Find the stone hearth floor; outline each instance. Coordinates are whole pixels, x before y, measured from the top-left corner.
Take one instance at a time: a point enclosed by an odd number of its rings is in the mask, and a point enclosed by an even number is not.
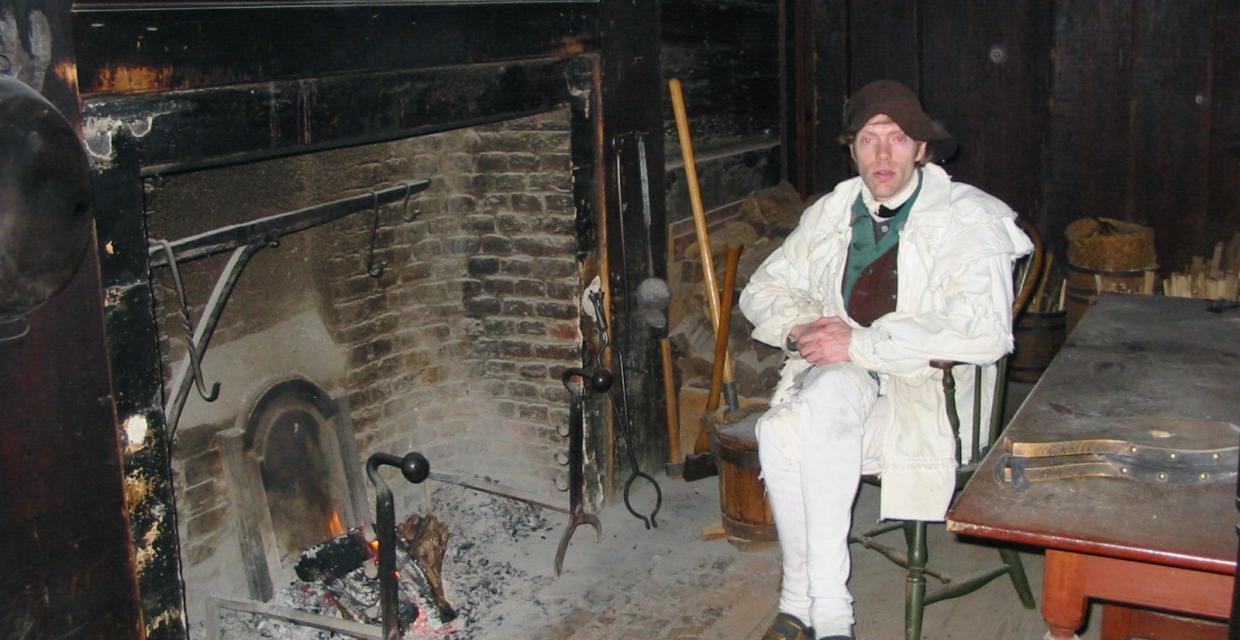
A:
[[[779,579],[778,549],[772,542],[743,549],[723,539],[702,541],[701,530],[719,522],[717,479],[688,483],[658,475],[664,497],[657,528],[649,531],[618,502],[599,513],[605,535],[597,545],[588,526],[579,528],[566,555],[563,576],[554,577],[553,556],[567,516],[544,511],[549,527],[527,541],[507,560],[533,578],[534,588],[509,585],[501,603],[450,637],[468,636],[472,640],[529,639],[758,640],[775,611]],[[923,638],[971,640],[980,639],[1041,638],[1045,630],[1039,614],[1022,608],[1011,584],[1004,577],[965,597],[928,607]],[[868,640],[902,639],[904,573],[878,554],[854,547],[854,576],[850,584],[856,600],[857,637]],[[991,547],[955,544],[942,526],[931,528],[931,558],[947,557],[944,568],[961,576],[999,559]],[[876,521],[878,491],[864,486],[855,511],[855,522],[862,526]],[[1034,593],[1040,591],[1042,558],[1038,553],[1023,554]],[[640,492],[632,499],[639,512],[652,503],[652,493]],[[1098,638],[1096,617],[1080,638],[1087,640]],[[891,542],[899,544],[903,538],[896,532]]]
[[[462,617],[439,631],[421,627],[409,631],[404,639],[485,640],[758,640],[775,612],[780,571],[778,548],[773,542],[742,547],[723,539],[702,541],[701,530],[719,523],[717,479],[689,483],[657,474],[664,499],[656,529],[648,530],[618,502],[599,513],[604,535],[598,544],[589,525],[579,527],[566,554],[561,577],[554,574],[554,555],[568,515],[475,493],[461,495],[458,487],[429,488],[437,513],[453,531],[444,568],[448,597]],[[1040,639],[1045,630],[1039,614],[1022,608],[1009,580],[1002,578],[965,597],[935,604],[926,609],[923,638],[953,640]],[[863,640],[902,639],[904,572],[877,554],[854,546],[851,589],[856,600],[857,637]],[[961,577],[998,561],[998,553],[982,545],[956,543],[941,525],[930,527],[930,558],[948,572]],[[264,621],[257,625],[232,624],[224,635],[226,639],[281,638],[288,640],[334,640],[343,636]],[[863,485],[855,508],[854,527],[876,522],[879,491]],[[1035,594],[1041,587],[1042,555],[1027,552],[1022,556]],[[631,500],[639,511],[648,512],[654,493],[643,487]],[[1080,640],[1098,640],[1097,608]],[[892,545],[903,542],[899,532],[890,534]]]
[[[649,530],[626,510],[620,496],[599,514],[604,535],[597,544],[590,526],[579,526],[565,556],[562,576],[554,576],[556,546],[569,519],[566,514],[433,482],[425,483],[422,502],[450,527],[449,550],[443,567],[449,601],[461,612],[461,618],[444,629],[411,629],[405,640],[436,638],[451,640],[759,640],[776,610],[780,569],[778,549],[774,542],[741,547],[723,539],[702,541],[701,530],[719,524],[720,510],[717,478],[688,483],[655,473],[664,493],[657,528]],[[965,597],[934,604],[926,609],[923,638],[953,640],[1040,639],[1046,630],[1037,611],[1023,610],[1009,581],[1003,577]],[[855,601],[857,637],[863,640],[903,639],[904,572],[876,553],[854,546],[851,588]],[[985,545],[959,543],[939,524],[929,527],[930,560],[948,572],[961,577],[998,561],[998,553]],[[863,485],[854,512],[854,527],[864,527],[878,520],[878,490]],[[1031,584],[1040,601],[1043,557],[1035,551],[1022,554]],[[632,501],[637,511],[648,513],[655,499],[647,483],[636,482]],[[244,632],[225,637],[340,638],[332,634],[293,635],[288,628],[256,634]],[[1080,640],[1098,640],[1100,623],[1096,604]],[[1014,385],[1009,396],[1009,414],[1028,391],[1028,385]],[[902,545],[902,535],[889,534],[891,544]]]

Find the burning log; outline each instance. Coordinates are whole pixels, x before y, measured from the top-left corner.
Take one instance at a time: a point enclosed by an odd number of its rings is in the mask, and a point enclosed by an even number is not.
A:
[[[332,596],[333,604],[347,620],[375,623],[381,619],[377,573],[377,541],[368,541],[359,527],[303,551],[294,568],[296,575],[305,582],[322,584]],[[427,622],[436,629],[456,619],[457,613],[446,598],[441,573],[449,535],[448,528],[432,515],[422,516],[415,514],[396,527],[400,542],[395,550],[400,595],[399,604],[402,626],[411,623],[420,609],[427,614]]]
[[[294,568],[296,575],[302,580],[308,582],[329,582],[337,579],[362,567],[365,562],[375,557],[374,551],[368,545],[360,528],[355,528],[346,533],[312,547],[301,553],[298,561]]]

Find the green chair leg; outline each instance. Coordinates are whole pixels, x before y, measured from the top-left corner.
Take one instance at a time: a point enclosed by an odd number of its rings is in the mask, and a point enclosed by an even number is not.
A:
[[[920,640],[927,585],[924,570],[927,560],[926,525],[925,521],[906,522],[904,529],[908,553],[908,570],[906,586],[905,627],[906,640]]]
[[[1037,607],[1018,552],[1014,549],[1000,548],[999,552],[1004,562],[1009,568],[1009,576],[1017,592],[1023,606],[1031,611]]]

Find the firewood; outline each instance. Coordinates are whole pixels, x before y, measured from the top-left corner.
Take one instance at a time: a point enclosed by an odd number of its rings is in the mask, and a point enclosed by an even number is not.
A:
[[[1240,274],[1240,233],[1235,233],[1227,244],[1222,267],[1226,273],[1236,274]]]
[[[455,619],[458,615],[445,596],[441,573],[449,535],[448,528],[432,515],[423,516],[413,514],[397,527],[397,534],[407,549],[409,561],[402,564],[401,579],[409,578],[413,584],[415,595],[421,608],[427,613],[432,626],[437,628]]]

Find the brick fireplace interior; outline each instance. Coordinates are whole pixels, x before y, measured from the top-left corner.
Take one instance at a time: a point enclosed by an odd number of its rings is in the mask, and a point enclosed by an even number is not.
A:
[[[336,514],[346,529],[370,523],[358,452],[420,450],[433,462],[436,472],[534,496],[550,503],[564,502],[563,433],[567,425],[567,395],[559,379],[563,368],[580,365],[582,337],[578,319],[582,291],[572,187],[569,109],[560,108],[545,113],[425,136],[146,179],[146,220],[150,238],[173,239],[424,178],[432,184],[422,193],[281,238],[278,246],[260,250],[240,275],[202,362],[204,386],[220,383],[219,397],[210,403],[193,392],[175,428],[173,466],[181,553],[191,618],[204,594],[270,598],[270,584],[287,578],[298,553],[332,536],[327,523]],[[178,298],[170,268],[153,269],[166,385],[187,356]],[[179,265],[180,278],[197,318],[229,256],[224,254]]]

